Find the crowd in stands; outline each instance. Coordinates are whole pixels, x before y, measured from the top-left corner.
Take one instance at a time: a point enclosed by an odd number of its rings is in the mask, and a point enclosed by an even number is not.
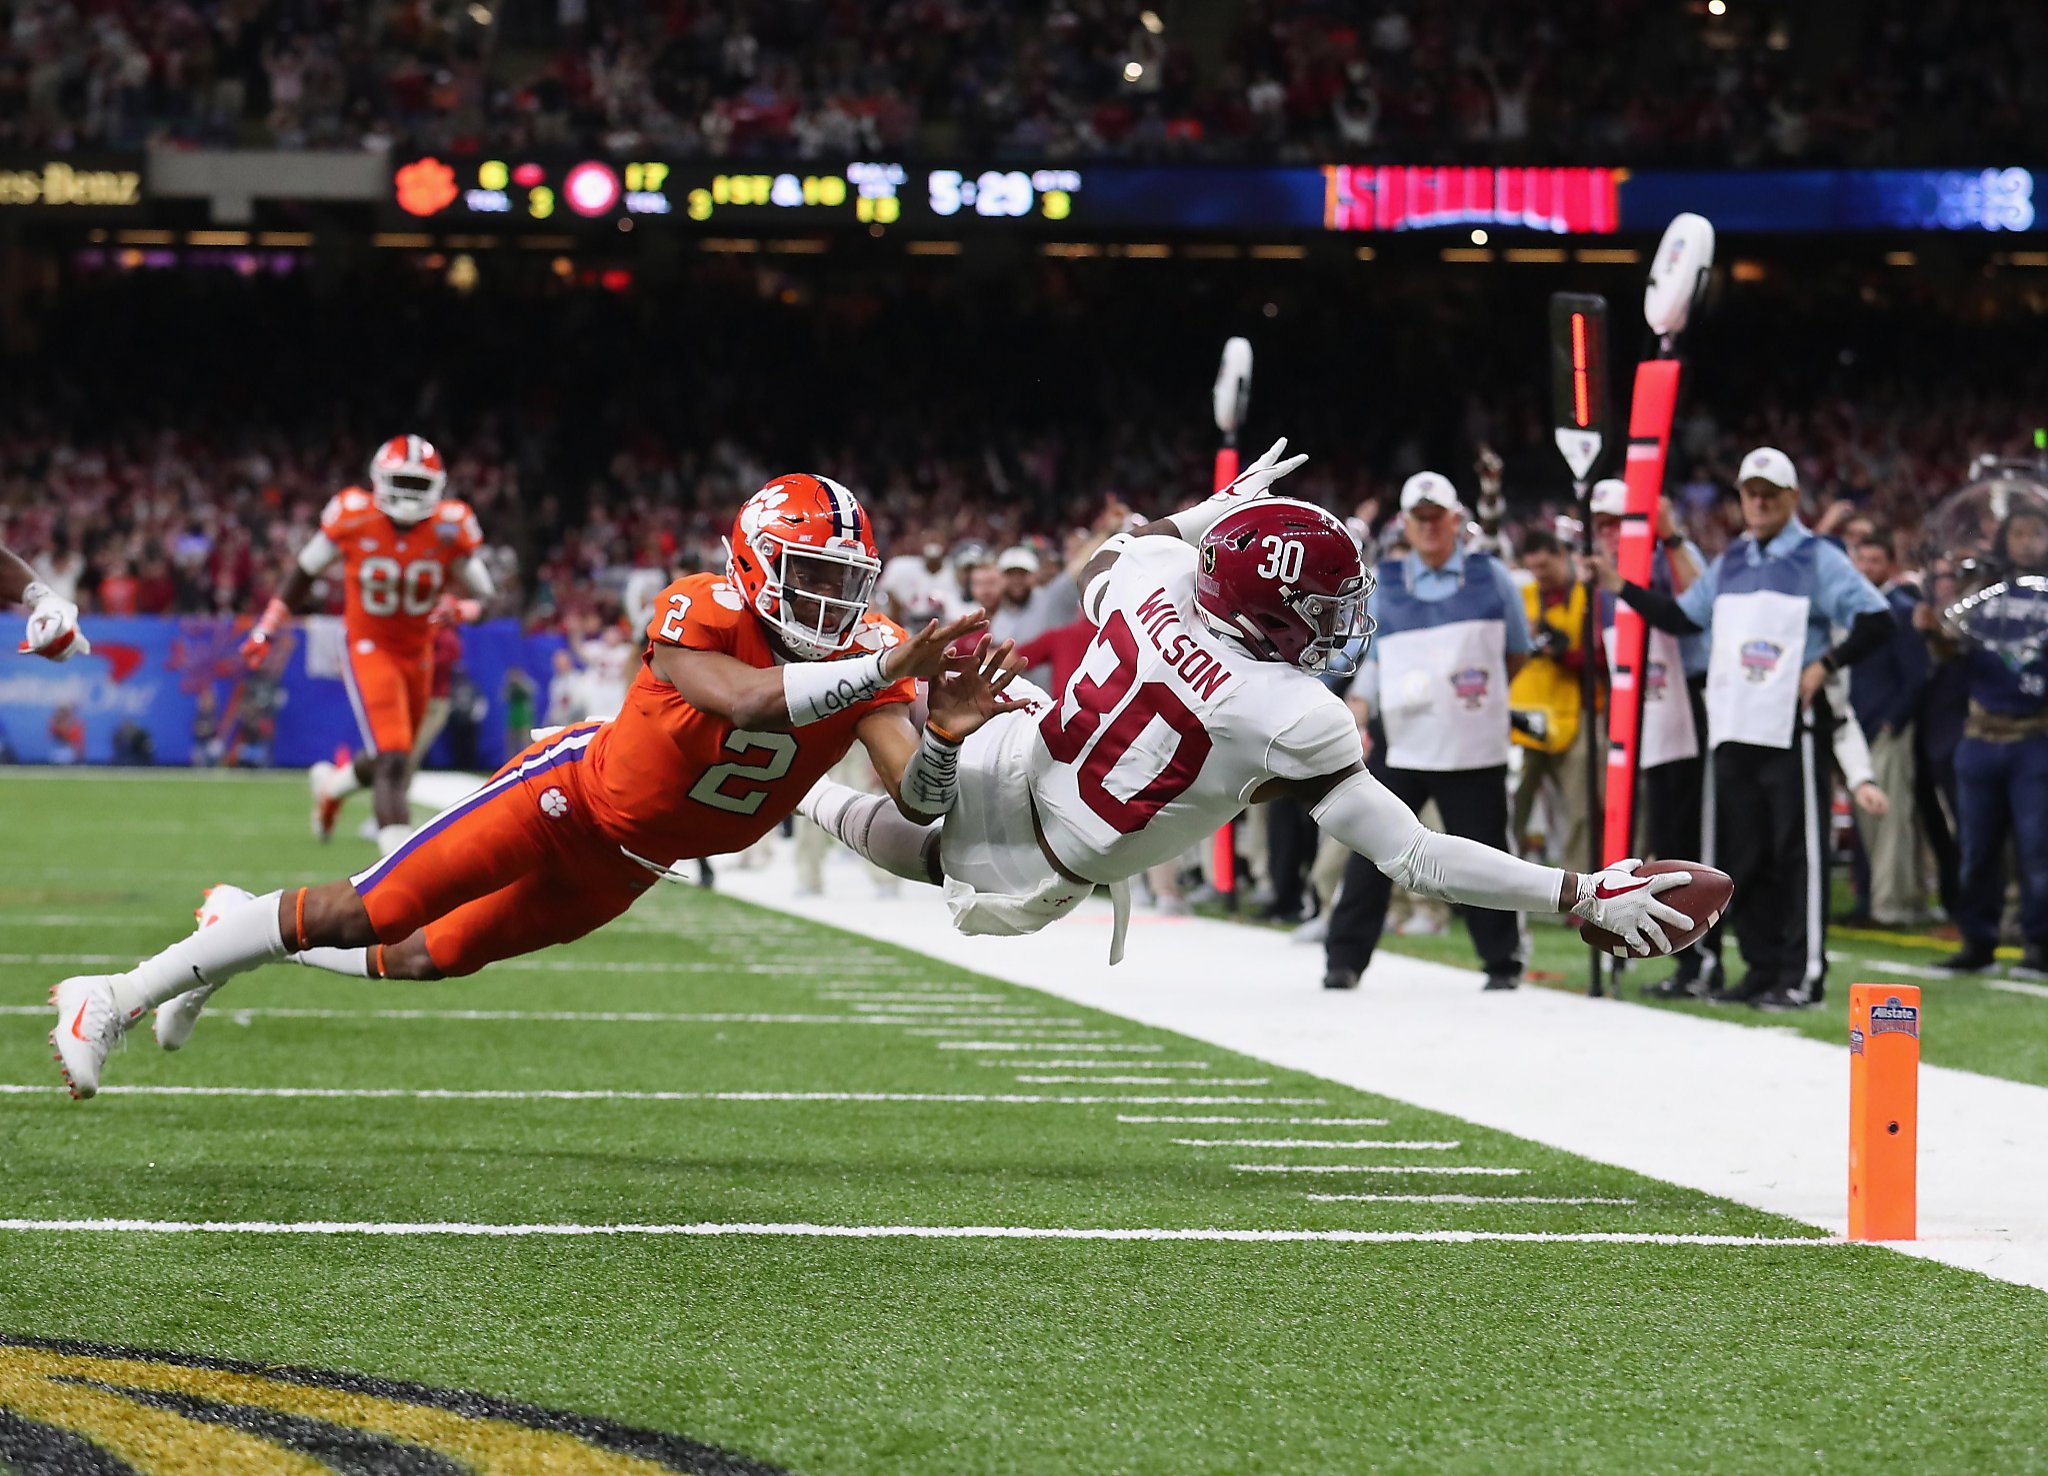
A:
[[[846,158],[888,154],[1444,162],[1981,164],[2032,158],[2048,140],[2048,84],[2032,61],[2048,46],[2048,12],[2026,0],[1888,0],[1857,7],[1702,6],[1622,0],[1559,8],[1480,0],[1265,0],[1224,7],[1095,0],[678,0],[649,5],[563,0],[534,16],[498,0],[11,0],[0,8],[0,147],[134,147],[149,142],[291,148],[402,145],[459,151],[591,147],[692,157]]]

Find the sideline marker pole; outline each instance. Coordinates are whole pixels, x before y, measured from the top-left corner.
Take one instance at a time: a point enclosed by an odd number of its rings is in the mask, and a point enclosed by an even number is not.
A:
[[[1214,463],[1213,490],[1220,491],[1237,478],[1241,467],[1236,435],[1248,411],[1253,358],[1249,341],[1235,336],[1226,342],[1212,396],[1213,417],[1222,439]],[[1227,910],[1235,913],[1238,906],[1234,822],[1226,822],[1212,837],[1212,871],[1216,890],[1221,893]]]
[[[1849,1026],[1850,1062],[1850,1109],[1848,1239],[1859,1241],[1893,1241],[1917,1239],[1917,1084],[1920,1053],[1920,989],[1912,986],[1859,983],[1850,985]]]

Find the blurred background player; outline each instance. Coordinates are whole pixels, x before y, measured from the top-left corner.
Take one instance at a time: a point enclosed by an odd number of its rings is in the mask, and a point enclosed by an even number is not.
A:
[[[75,1097],[93,1096],[107,1052],[153,1006],[160,1045],[182,1048],[209,996],[236,973],[285,958],[351,976],[426,979],[469,975],[491,962],[579,939],[620,915],[681,860],[741,851],[778,826],[817,780],[859,740],[909,819],[934,821],[942,811],[914,807],[959,746],[916,733],[907,715],[919,677],[930,678],[932,731],[966,736],[1009,704],[1000,695],[1011,648],[995,645],[985,657],[949,654],[950,644],[987,628],[981,611],[911,637],[869,607],[880,566],[868,516],[847,488],[823,478],[797,474],[770,483],[747,501],[733,527],[726,573],[687,575],[662,593],[629,701],[617,719],[549,733],[513,758],[486,785],[435,818],[376,864],[349,879],[255,896],[232,886],[210,891],[194,934],[123,974],[64,979],[53,993],[59,1016],[50,1038]]]
[[[349,486],[334,496],[321,515],[320,530],[301,550],[284,583],[243,645],[243,657],[253,671],[268,662],[277,634],[306,602],[314,581],[337,561],[343,563],[345,590],[343,677],[365,746],[355,757],[312,766],[314,834],[330,839],[342,801],[359,787],[372,786],[379,849],[389,855],[411,829],[406,793],[418,736],[426,717],[432,678],[434,624],[475,620],[496,586],[478,551],[483,539],[476,516],[463,500],[442,497],[448,477],[439,451],[425,439],[407,433],[383,443],[369,465],[370,490]],[[450,585],[460,585],[470,598],[456,598]]]
[[[8,549],[0,545],[0,603],[24,605],[30,612],[24,636],[18,647],[20,653],[38,655],[53,661],[65,661],[78,654],[90,654],[90,644],[79,631],[77,607],[38,579],[32,567]]]

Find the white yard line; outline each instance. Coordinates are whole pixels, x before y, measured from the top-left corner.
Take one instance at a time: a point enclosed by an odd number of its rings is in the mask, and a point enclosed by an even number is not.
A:
[[[1076,1046],[1053,1044],[1031,1044],[996,1041],[959,1041],[941,1043],[938,1048],[942,1050],[1017,1051],[1094,1051],[1130,1053],[1134,1054],[1159,1053],[1165,1049],[1162,1045],[1141,1043]]]
[[[1034,1084],[1055,1084],[1098,1083],[1139,1085],[1234,1086],[1264,1086],[1270,1084],[1270,1078],[1179,1078],[1144,1076],[1113,1076],[1091,1077],[1072,1075],[1058,1075],[1018,1074],[1014,1079],[1020,1082]]]
[[[1315,1202],[1354,1202],[1477,1205],[1628,1206],[1636,1204],[1636,1200],[1624,1197],[1487,1195],[1459,1194],[1382,1194],[1362,1193],[1352,1194],[1306,1193],[1304,1199]]]
[[[562,1223],[504,1224],[454,1222],[234,1221],[184,1221],[113,1219],[0,1219],[0,1231],[128,1233],[199,1233],[247,1235],[533,1237],[765,1237],[869,1239],[1140,1241],[1161,1242],[1392,1244],[1427,1243],[1575,1243],[1746,1248],[1835,1248],[1843,1243],[1831,1238],[1613,1232],[1523,1232],[1476,1230],[1380,1231],[1363,1230],[1115,1228],[1103,1227],[832,1225],[793,1223],[591,1224]]]
[[[1370,1117],[1299,1117],[1224,1115],[1132,1115],[1118,1114],[1117,1121],[1124,1124],[1175,1124],[1216,1125],[1263,1124],[1305,1126],[1387,1126],[1390,1119]]]
[[[2048,998],[2048,985],[2009,980],[1984,979],[1980,981],[1988,988],[2008,993],[2044,998]]]
[[[1233,1171],[1242,1173],[1307,1174],[1371,1174],[1504,1177],[1526,1175],[1528,1170],[1518,1167],[1462,1165],[1312,1165],[1290,1164],[1231,1164]]]
[[[1256,1105],[1265,1106],[1318,1105],[1320,1098],[1283,1097],[1136,1095],[1062,1095],[1015,1093],[919,1093],[828,1091],[679,1091],[339,1088],[172,1085],[108,1085],[100,1087],[99,1096],[433,1100],[738,1102],[935,1103],[1022,1105]],[[67,1092],[61,1085],[0,1083],[0,1095],[56,1096]]]
[[[1206,1070],[1210,1063],[1201,1060],[1173,1061],[1154,1060],[1140,1057],[1129,1059],[1058,1059],[1021,1061],[1014,1059],[993,1059],[977,1061],[977,1066],[995,1068],[1012,1068],[1023,1065],[1038,1069],[1090,1069],[1105,1070],[1122,1069],[1167,1070],[1177,1069]]]
[[[1205,1139],[1177,1138],[1171,1140],[1175,1145],[1201,1148],[1224,1147],[1283,1149],[1453,1151],[1463,1146],[1459,1140],[1313,1140],[1291,1139]]]
[[[213,1006],[210,1016],[241,1021],[260,1018],[366,1021],[438,1021],[550,1023],[626,1023],[893,1026],[924,1022],[925,1017],[839,1014],[787,1014],[726,1012],[680,1013],[641,1011],[586,1012],[568,1011],[386,1009],[380,1010],[355,1010],[302,1007],[240,1007],[224,1004]],[[44,1005],[0,1005],[0,1015],[31,1016],[48,1015],[51,1007]]]
[[[993,940],[954,933],[936,891],[908,887],[897,901],[805,901],[805,917],[917,950],[929,957],[1250,1056],[1840,1233],[1846,1223],[1847,1045],[1540,987],[1483,994],[1477,973],[1380,952],[1359,991],[1330,993],[1317,987],[1322,960],[1313,950],[1277,950],[1269,931],[1220,922],[1140,913],[1132,921],[1127,964],[1108,967],[1109,907],[1094,900],[1040,935]],[[1920,1239],[1895,1249],[2048,1290],[2048,1173],[2042,1173],[2042,1145],[2048,1142],[2048,1088],[1923,1065],[1920,1081]],[[728,894],[788,912],[792,874],[786,864],[734,876]],[[1942,1030],[1942,994],[1924,999],[1929,1037]],[[2013,993],[2048,993],[2048,986],[1986,980]],[[1830,987],[1852,982],[1842,969]]]
[[[1108,1039],[1123,1035],[1122,1030],[1106,1030],[1023,1028],[1006,1028],[998,1031],[980,1030],[964,1026],[942,1027],[919,1026],[905,1029],[904,1035],[933,1037],[955,1035],[985,1034],[1061,1042]],[[1042,1049],[1093,1049],[1065,1044],[1053,1044]],[[981,1041],[973,1048],[994,1049],[1009,1047]]]

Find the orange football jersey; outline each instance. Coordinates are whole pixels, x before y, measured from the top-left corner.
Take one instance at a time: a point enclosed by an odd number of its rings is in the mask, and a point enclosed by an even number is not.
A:
[[[345,629],[351,644],[370,639],[381,650],[405,657],[426,655],[431,646],[430,614],[450,580],[450,572],[482,545],[481,530],[474,512],[461,499],[442,500],[431,517],[406,529],[375,506],[371,492],[353,486],[336,494],[322,511],[320,530],[342,555],[346,593]]]
[[[645,858],[663,863],[740,851],[771,831],[851,746],[858,722],[881,706],[914,701],[917,684],[908,678],[892,683],[874,698],[820,722],[789,731],[736,731],[729,721],[696,710],[644,660],[623,709],[592,738],[581,788],[601,827],[621,844]],[[722,652],[759,669],[777,665],[761,620],[747,610],[741,592],[722,575],[696,574],[677,581],[661,592],[647,632],[649,649],[663,645]],[[878,652],[903,640],[903,630],[883,615],[869,613],[855,638],[860,649]]]

